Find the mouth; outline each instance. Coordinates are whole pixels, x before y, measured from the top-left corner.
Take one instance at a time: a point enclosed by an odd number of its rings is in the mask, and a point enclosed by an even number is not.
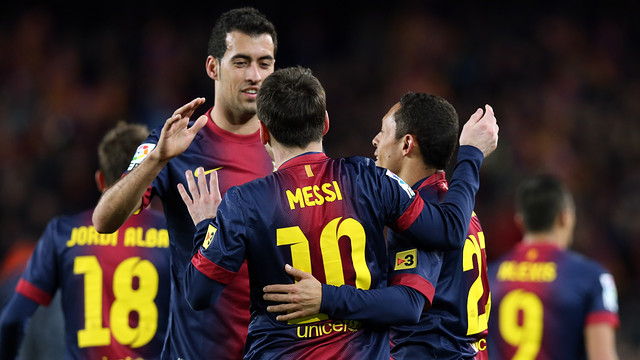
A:
[[[256,87],[251,87],[249,88],[243,89],[241,92],[247,97],[251,99],[255,99],[257,96],[258,88]]]

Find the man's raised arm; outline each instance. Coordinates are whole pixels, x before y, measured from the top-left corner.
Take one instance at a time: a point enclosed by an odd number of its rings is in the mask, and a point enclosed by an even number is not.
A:
[[[173,115],[164,124],[157,146],[142,163],[104,192],[95,208],[92,219],[95,229],[100,233],[113,233],[137,210],[141,207],[143,196],[149,186],[162,169],[172,158],[181,154],[191,143],[197,133],[206,123],[208,118],[204,115],[200,116],[192,126],[188,127],[189,119],[197,108],[205,102],[205,98],[196,98],[175,111]]]

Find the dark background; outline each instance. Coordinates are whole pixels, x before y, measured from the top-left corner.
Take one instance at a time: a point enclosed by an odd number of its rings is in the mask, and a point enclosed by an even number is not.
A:
[[[379,130],[381,117],[407,90],[429,92],[447,98],[457,109],[462,123],[487,102],[494,107],[500,126],[499,148],[484,162],[476,208],[487,236],[487,255],[491,261],[517,242],[521,236],[513,224],[513,195],[516,184],[526,176],[543,172],[554,173],[569,184],[578,205],[578,221],[573,248],[605,265],[615,276],[620,298],[621,330],[617,333],[621,359],[638,358],[640,343],[639,267],[640,253],[640,60],[639,1],[626,1],[545,3],[537,1],[433,2],[409,1],[377,6],[367,2],[249,2],[245,1],[173,2],[131,1],[81,5],[71,3],[3,2],[0,9],[0,259],[16,244],[36,242],[51,217],[93,207],[99,196],[92,176],[97,167],[96,147],[105,131],[119,120],[144,123],[152,128],[160,124],[179,106],[200,95],[208,99],[200,112],[213,105],[213,84],[204,71],[208,37],[216,17],[231,8],[249,4],[264,12],[278,28],[279,40],[276,68],[299,64],[312,69],[327,91],[331,130],[324,141],[327,154],[334,157],[353,155],[373,156],[371,140]]]

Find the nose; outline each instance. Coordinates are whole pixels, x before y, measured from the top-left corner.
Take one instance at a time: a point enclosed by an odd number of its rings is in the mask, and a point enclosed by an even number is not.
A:
[[[377,147],[379,143],[378,136],[379,138],[380,134],[379,132],[372,140],[372,145],[377,148]]]
[[[257,63],[253,63],[247,68],[246,75],[246,80],[251,82],[253,83],[257,83],[261,81],[262,77],[260,73],[259,65]]]

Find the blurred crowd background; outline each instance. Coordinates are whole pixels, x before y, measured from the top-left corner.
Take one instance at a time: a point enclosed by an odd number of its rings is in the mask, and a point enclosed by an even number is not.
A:
[[[457,108],[462,125],[479,106],[492,104],[500,125],[500,147],[483,165],[476,207],[487,237],[487,255],[490,262],[521,239],[513,221],[513,196],[516,184],[526,176],[544,172],[556,174],[568,183],[577,201],[578,221],[573,248],[605,265],[615,277],[619,293],[622,324],[618,336],[621,359],[639,358],[640,348],[640,60],[639,4],[637,0],[597,2],[444,2],[399,1],[378,6],[371,3],[210,1],[205,3],[136,1],[82,4],[3,2],[0,6],[0,260],[0,279],[16,267],[8,254],[27,253],[52,217],[93,207],[99,196],[93,177],[97,166],[96,147],[105,131],[120,120],[158,126],[181,105],[200,95],[208,98],[200,113],[213,105],[213,83],[204,73],[209,32],[219,14],[233,7],[252,4],[267,15],[277,27],[279,39],[276,68],[299,65],[311,68],[326,88],[331,127],[324,143],[328,156],[373,155],[371,140],[379,130],[381,117],[407,90],[429,92],[446,98]]]

